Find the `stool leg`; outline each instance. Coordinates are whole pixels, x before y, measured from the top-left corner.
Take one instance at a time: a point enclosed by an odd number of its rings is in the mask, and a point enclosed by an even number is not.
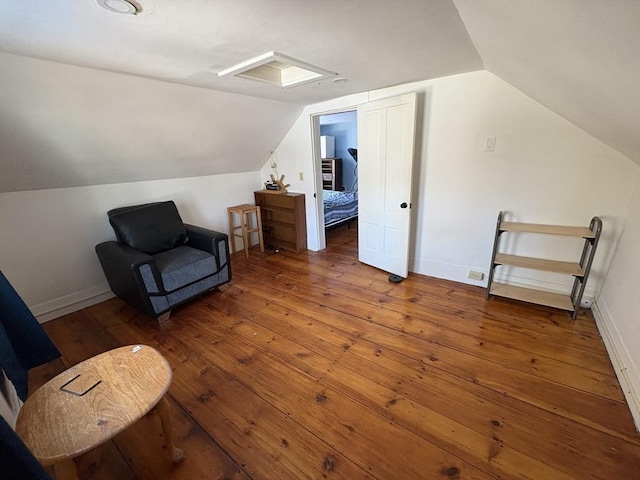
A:
[[[261,214],[260,208],[261,207],[257,206],[257,213],[256,211],[257,222],[258,234],[260,247],[260,251],[264,253],[264,243],[262,227]]]
[[[233,214],[229,209],[228,212],[228,216],[229,228],[230,234],[229,234],[232,252],[232,255],[236,253],[235,243],[234,228],[234,219]]]
[[[173,463],[178,463],[182,461],[185,453],[179,448],[176,447],[173,442],[173,433],[168,402],[165,395],[159,402],[156,407],[160,419],[166,446],[167,446],[168,452]]]
[[[72,459],[69,458],[54,464],[54,472],[56,480],[78,480],[77,471],[75,463]]]
[[[241,229],[245,254],[245,256],[248,260],[249,256],[249,242],[247,230],[247,214],[243,212],[241,215]]]

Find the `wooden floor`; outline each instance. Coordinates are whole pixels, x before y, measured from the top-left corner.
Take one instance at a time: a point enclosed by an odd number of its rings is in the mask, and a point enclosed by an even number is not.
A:
[[[636,479],[640,478],[640,440],[590,311],[583,311],[574,322],[566,312],[499,299],[486,300],[480,288],[414,275],[399,284],[391,284],[383,272],[358,263],[355,228],[331,231],[328,250],[298,254],[253,252],[247,262],[241,254],[233,257],[233,284],[225,293],[214,292],[177,310],[164,328],[115,299],[47,323],[43,326],[64,355],[62,359],[32,371],[31,384],[35,387],[62,369],[101,352],[121,345],[143,343],[161,350],[175,370],[170,397],[178,445],[186,451],[183,464],[171,465],[164,451],[159,422],[152,414],[105,445],[76,460],[83,479],[365,479]]]

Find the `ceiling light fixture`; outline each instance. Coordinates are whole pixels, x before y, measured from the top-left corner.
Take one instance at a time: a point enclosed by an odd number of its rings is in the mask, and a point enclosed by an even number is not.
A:
[[[243,62],[218,73],[219,77],[230,75],[272,84],[285,88],[296,86],[330,77],[336,76],[337,73],[326,70],[274,51],[262,55]]]
[[[96,0],[97,4],[107,10],[115,13],[131,15],[136,15],[142,11],[142,6],[137,2],[133,0]]]

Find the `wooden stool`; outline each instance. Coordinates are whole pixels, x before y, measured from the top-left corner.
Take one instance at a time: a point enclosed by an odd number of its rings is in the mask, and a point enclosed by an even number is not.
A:
[[[155,408],[159,415],[165,442],[171,460],[176,463],[181,461],[184,453],[174,445],[168,402],[165,397],[172,380],[172,369],[164,357],[152,347],[141,345],[130,345],[109,351],[87,360],[63,372],[38,389],[25,403],[17,418],[16,431],[38,460],[45,466],[53,465],[57,480],[77,480],[77,472],[73,458],[82,454],[109,440]]]
[[[243,204],[227,208],[228,214],[232,253],[236,253],[235,242],[235,236],[243,238],[243,245],[245,253],[245,257],[249,258],[249,233],[257,233],[259,238],[260,251],[264,253],[264,245],[260,207],[255,205]],[[248,215],[255,212],[257,228],[248,228]],[[240,215],[240,225],[235,225],[234,220],[234,214]],[[241,230],[240,234],[236,233],[236,230]]]

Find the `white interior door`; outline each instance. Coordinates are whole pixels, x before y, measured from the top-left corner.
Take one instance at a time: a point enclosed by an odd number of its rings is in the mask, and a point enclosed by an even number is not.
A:
[[[411,195],[415,134],[416,108],[416,93],[411,93],[400,96],[366,103],[358,107],[358,121],[359,217],[358,224],[359,260],[363,262],[406,279],[408,272],[409,243],[411,222]]]

